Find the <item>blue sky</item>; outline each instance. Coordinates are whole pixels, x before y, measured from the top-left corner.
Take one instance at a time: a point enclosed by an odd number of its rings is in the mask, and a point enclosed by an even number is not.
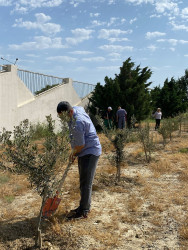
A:
[[[119,69],[127,58],[130,57],[137,67],[138,64],[142,68],[148,66],[153,72],[151,79],[152,83],[151,87],[158,86],[162,86],[166,78],[176,77],[175,79],[184,75],[185,69],[188,68],[188,0],[0,0],[0,21],[1,25],[0,42],[0,56],[14,63],[17,57],[18,59],[17,64],[18,68],[41,73],[62,77],[69,77],[76,81],[85,82],[95,84],[99,82],[103,85],[105,76],[114,78],[115,74],[119,74]],[[0,59],[0,64],[6,64],[6,61]]]

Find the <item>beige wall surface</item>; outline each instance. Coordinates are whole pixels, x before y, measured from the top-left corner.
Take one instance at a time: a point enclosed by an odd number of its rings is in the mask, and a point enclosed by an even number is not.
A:
[[[68,101],[72,106],[79,105],[85,107],[87,104],[88,100],[86,97],[83,101],[77,94],[72,85],[72,80],[69,78],[66,84],[64,84],[55,87],[36,96],[34,96],[17,75],[17,67],[13,65],[9,65],[7,72],[0,73],[0,132],[4,126],[8,130],[13,130],[14,126],[16,126],[25,119],[29,119],[29,121],[33,123],[42,122],[46,122],[46,116],[51,114],[54,120],[58,121],[56,110],[57,104],[61,101]]]

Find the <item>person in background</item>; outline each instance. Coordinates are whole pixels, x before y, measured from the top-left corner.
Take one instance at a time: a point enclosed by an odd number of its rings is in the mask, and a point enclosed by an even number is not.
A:
[[[125,128],[126,124],[126,121],[127,113],[125,109],[123,109],[119,106],[117,111],[116,114],[116,120],[118,124],[118,128],[121,129]]]
[[[104,122],[105,126],[109,129],[113,128],[113,114],[112,107],[108,107],[107,111],[104,116]]]
[[[80,185],[80,195],[81,197],[79,206],[75,209],[70,212],[68,216],[67,215],[68,220],[74,219],[87,218],[91,206],[91,202],[92,186],[95,173],[99,157],[102,151],[100,142],[98,137],[94,126],[89,116],[85,111],[83,107],[76,106],[72,107],[68,102],[62,100],[57,106],[57,110],[58,116],[62,119],[65,112],[66,112],[69,121],[68,122],[72,151],[69,157],[70,162],[74,162],[75,158],[78,157],[78,165]]]
[[[153,115],[153,116],[155,119],[156,120],[155,129],[156,131],[159,127],[160,129],[160,123],[162,115],[161,109],[159,108],[157,108],[157,110]]]

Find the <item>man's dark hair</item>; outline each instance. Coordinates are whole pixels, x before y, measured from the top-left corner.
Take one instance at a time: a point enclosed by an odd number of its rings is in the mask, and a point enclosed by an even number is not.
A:
[[[69,102],[65,101],[60,102],[57,106],[57,113],[61,113],[63,111],[69,111],[73,108],[72,107]]]

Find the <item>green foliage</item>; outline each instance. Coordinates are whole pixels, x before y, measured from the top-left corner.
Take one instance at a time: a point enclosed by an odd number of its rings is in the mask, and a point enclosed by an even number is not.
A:
[[[150,108],[150,96],[148,87],[150,86],[151,82],[147,82],[151,76],[152,73],[151,70],[146,67],[141,70],[140,66],[135,67],[135,63],[131,62],[130,57],[124,62],[122,67],[120,67],[120,71],[119,75],[115,75],[115,79],[108,78],[106,75],[105,80],[105,85],[103,86],[98,82],[94,90],[90,99],[91,104],[89,108],[90,112],[95,115],[98,109],[101,113],[107,110],[108,105],[112,107],[115,112],[119,106],[126,109],[127,113],[128,124],[130,125],[131,117],[134,114],[138,122],[139,121],[146,118],[151,111]]]
[[[4,184],[8,182],[9,182],[10,178],[9,176],[5,175],[0,175],[0,184]]]
[[[181,137],[182,128],[186,121],[187,120],[188,122],[188,113],[187,112],[185,113],[179,113],[176,117],[176,119],[179,125],[179,134]]]
[[[164,118],[161,126],[158,130],[158,133],[162,135],[163,139],[163,143],[165,147],[167,140],[166,142],[167,138],[173,139],[172,138],[172,134],[173,132],[178,130],[179,129],[178,120],[175,118],[166,118],[165,120]]]
[[[169,79],[171,80],[166,79],[162,88],[158,87],[156,87],[152,90],[151,91],[152,107],[154,110],[159,107],[162,109],[163,117],[167,118],[168,117],[174,117],[179,113],[185,113],[188,107],[188,70],[185,70],[185,75],[177,80],[173,78]]]
[[[103,122],[103,120],[100,116],[96,116],[96,118],[98,121],[98,122],[102,128],[104,133],[109,140],[111,141],[115,148],[115,153],[108,155],[108,158],[111,163],[114,163],[117,169],[117,173],[116,175],[117,181],[120,181],[121,173],[121,164],[124,162],[125,158],[124,152],[123,150],[125,146],[125,144],[129,141],[130,137],[130,130],[128,129],[107,129]]]
[[[54,84],[52,85],[47,85],[43,88],[40,90],[35,92],[35,95],[37,95],[50,89],[54,87],[60,85],[58,84]]]
[[[35,187],[39,194],[43,196],[45,191],[47,196],[51,195],[55,192],[57,183],[55,170],[56,164],[59,159],[63,163],[67,161],[69,148],[69,136],[68,129],[64,121],[62,121],[62,130],[61,137],[58,137],[54,131],[55,123],[52,119],[50,115],[45,118],[47,119],[46,132],[44,143],[42,148],[39,148],[32,140],[32,132],[33,128],[27,119],[21,122],[20,125],[15,127],[13,133],[4,130],[0,138],[3,143],[5,152],[3,159],[12,163],[12,168],[6,167],[4,164],[3,168],[12,171],[18,174],[26,174],[32,186]]]
[[[36,140],[38,139],[45,138],[48,133],[48,129],[47,124],[43,123],[36,123],[38,124],[31,125],[31,136],[32,140]]]
[[[151,158],[151,154],[155,147],[153,140],[153,137],[151,133],[150,135],[150,128],[148,122],[143,128],[139,128],[138,132],[138,136],[139,140],[141,143],[143,147],[145,155],[145,158],[147,162],[150,162]]]
[[[120,181],[121,173],[121,165],[125,160],[125,156],[124,151],[123,151],[129,135],[129,130],[127,129],[119,130],[121,129],[113,129],[115,130],[110,130],[107,135],[107,136],[113,144],[115,148],[115,152],[110,159],[113,163],[114,162],[117,169],[117,173],[116,177],[118,181]]]
[[[188,153],[188,148],[182,148],[178,151],[181,153]]]
[[[10,196],[5,196],[4,199],[7,203],[12,203],[14,201],[15,197],[16,196],[8,195]]]

